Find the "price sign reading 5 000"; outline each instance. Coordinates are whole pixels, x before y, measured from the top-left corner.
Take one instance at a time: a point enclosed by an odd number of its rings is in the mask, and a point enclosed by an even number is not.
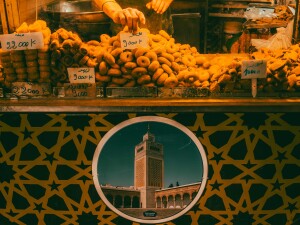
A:
[[[2,35],[0,36],[1,44],[3,50],[9,50],[7,51],[13,50],[17,50],[36,49],[43,48],[44,46],[43,40],[43,36],[41,32],[34,32],[32,33],[22,33],[8,34]]]

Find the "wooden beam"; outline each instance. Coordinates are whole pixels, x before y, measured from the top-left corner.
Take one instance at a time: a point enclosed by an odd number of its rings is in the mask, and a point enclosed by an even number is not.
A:
[[[4,0],[0,0],[0,9],[1,17],[2,29],[4,34],[8,34],[9,33],[8,30],[8,23],[6,15],[6,12]]]

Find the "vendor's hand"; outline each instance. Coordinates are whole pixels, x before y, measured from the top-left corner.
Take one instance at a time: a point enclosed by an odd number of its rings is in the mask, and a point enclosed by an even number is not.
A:
[[[153,9],[156,13],[161,14],[165,12],[169,7],[170,5],[173,1],[174,0],[153,0],[150,2],[146,4],[148,5],[146,5],[148,9]]]
[[[145,24],[146,20],[144,14],[140,11],[134,8],[126,8],[119,11],[114,12],[114,14],[112,18],[114,22],[122,25],[123,27],[128,26],[129,31],[134,33],[137,31],[139,22],[140,23]]]

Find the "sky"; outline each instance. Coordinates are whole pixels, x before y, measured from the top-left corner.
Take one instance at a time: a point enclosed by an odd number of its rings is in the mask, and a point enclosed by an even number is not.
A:
[[[169,124],[155,121],[145,121],[137,123],[131,124],[119,130],[110,137],[102,148],[98,160],[98,178],[100,184],[110,184],[114,186],[133,186],[134,182],[134,151],[135,145],[139,144],[143,139],[143,135],[147,132],[149,124],[150,133],[154,134],[156,142],[163,144],[164,148],[164,164],[165,168],[164,175],[164,185],[166,189],[171,183],[175,186],[178,180],[180,186],[181,185],[193,183],[201,181],[203,172],[203,168],[201,156],[197,147],[188,135],[181,130]]]

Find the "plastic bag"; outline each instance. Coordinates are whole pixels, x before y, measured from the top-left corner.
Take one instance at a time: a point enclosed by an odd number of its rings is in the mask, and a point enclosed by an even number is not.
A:
[[[244,17],[248,20],[255,20],[263,18],[273,18],[277,16],[274,12],[274,10],[273,9],[269,9],[259,8],[251,7],[253,8],[248,8],[244,13]]]
[[[267,40],[261,39],[253,39],[252,38],[251,43],[256,49],[267,48],[271,50],[284,49],[285,49],[289,48],[292,44],[289,36],[288,33],[284,27],[279,27],[281,28],[277,28],[277,33]]]

